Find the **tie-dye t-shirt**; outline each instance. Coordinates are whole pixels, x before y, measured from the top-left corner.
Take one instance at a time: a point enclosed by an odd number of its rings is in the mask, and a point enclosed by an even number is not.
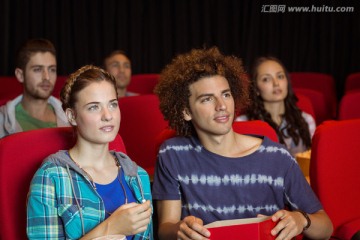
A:
[[[309,213],[313,213],[323,208],[309,185],[295,160],[283,146],[264,137],[261,146],[252,154],[242,157],[234,158],[224,157],[210,152],[203,147],[197,138],[175,137],[165,141],[160,148],[153,186],[153,200],[182,200],[182,218],[189,215],[193,215],[202,219],[205,224],[215,221],[229,219],[256,217],[258,214],[271,215],[277,211],[286,207],[293,209],[300,209]]]

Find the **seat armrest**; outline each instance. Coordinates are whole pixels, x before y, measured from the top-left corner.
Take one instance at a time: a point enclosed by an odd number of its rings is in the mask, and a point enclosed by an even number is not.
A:
[[[341,225],[340,227],[335,230],[335,236],[340,238],[341,239],[349,239],[353,240],[353,236],[354,238],[354,240],[356,239],[360,239],[359,237],[360,233],[359,234],[360,228],[360,217],[355,219],[354,219],[346,223]],[[356,238],[355,234],[356,235],[358,235],[358,238]]]

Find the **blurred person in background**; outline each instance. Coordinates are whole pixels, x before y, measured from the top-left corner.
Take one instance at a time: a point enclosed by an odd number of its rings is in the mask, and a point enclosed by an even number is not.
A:
[[[127,88],[131,81],[132,70],[131,67],[131,63],[124,51],[120,50],[115,50],[105,57],[103,64],[104,65],[104,69],[114,76],[116,80],[118,97],[121,98],[121,97],[134,96],[139,95],[136,93],[127,91]]]
[[[51,96],[53,91],[57,76],[57,72],[56,51],[54,46],[48,39],[30,39],[19,48],[16,59],[16,64],[15,75],[18,81],[23,84],[23,93],[19,96],[0,107],[0,138],[18,132],[42,128],[69,126],[67,119],[61,107],[61,102],[56,98]]]
[[[301,111],[296,104],[298,100],[294,93],[288,72],[281,61],[274,57],[259,57],[255,62],[252,71],[250,93],[251,102],[245,113],[237,117],[235,121],[260,120],[267,122],[276,132],[280,143],[284,144],[291,154],[294,156],[298,153],[302,153],[311,148],[311,139],[315,131],[316,126],[314,118],[308,113]]]

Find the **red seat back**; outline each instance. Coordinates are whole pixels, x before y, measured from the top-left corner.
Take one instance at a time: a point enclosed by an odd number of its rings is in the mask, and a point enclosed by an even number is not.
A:
[[[0,99],[0,106],[5,105],[6,104],[8,100],[6,99]]]
[[[349,75],[348,75],[345,81],[345,93],[349,91],[356,90],[360,90],[360,72],[355,72],[357,73],[353,73]]]
[[[311,115],[314,119],[316,122],[316,117],[313,105],[309,97],[305,95],[298,92],[296,95],[298,99],[297,105],[302,111]]]
[[[155,86],[158,82],[159,78],[160,75],[155,73],[149,74],[151,73],[147,74],[138,74],[132,75],[130,84],[127,88],[127,90],[133,92],[141,94],[153,94],[153,91]]]
[[[335,80],[331,75],[322,73],[308,72],[290,72],[290,76],[293,88],[302,88],[315,90],[324,94],[326,105],[326,111],[325,120],[335,119],[337,114],[337,100],[335,84]]]
[[[311,186],[319,198],[325,210],[328,214],[334,225],[335,235],[342,225],[356,219],[360,219],[360,179],[359,175],[360,171],[360,163],[359,159],[360,153],[360,139],[358,135],[360,132],[360,119],[355,120],[333,121],[327,121],[318,126],[313,137],[312,142],[310,168],[310,172]],[[339,236],[339,239],[346,239]],[[359,224],[356,229],[359,230]]]
[[[164,119],[159,107],[159,101],[157,96],[153,94],[148,95],[144,95],[120,98],[119,103],[121,114],[121,124],[119,132],[123,138],[129,157],[148,172],[151,176],[153,173],[156,159],[155,138],[160,132],[168,126],[168,123]]]
[[[57,98],[60,99],[60,94],[61,90],[65,83],[68,77],[69,76],[62,75],[58,75],[57,78],[54,88],[52,95]]]
[[[296,95],[302,94],[309,98],[311,102],[314,109],[315,115],[315,119],[317,124],[321,123],[329,118],[329,116],[327,112],[327,106],[324,94],[315,90],[303,88],[293,88],[294,91]]]
[[[354,91],[356,90],[346,92],[344,96],[342,98],[339,105],[339,114],[338,119],[340,120],[351,119],[360,118],[360,88],[359,91]]]
[[[0,76],[0,100],[3,102],[5,102],[14,98],[23,93],[23,85],[17,80],[15,76]]]
[[[0,228],[0,239],[27,239],[26,234],[26,218],[27,220],[26,207],[27,195],[32,177],[43,161],[47,156],[58,151],[58,150],[71,148],[75,142],[75,136],[72,127],[64,127],[60,128],[47,128],[35,130],[16,133],[0,139],[0,180],[1,184],[0,191],[0,217],[1,221]],[[125,152],[125,148],[121,137],[118,135],[113,142],[109,144],[109,149]]]

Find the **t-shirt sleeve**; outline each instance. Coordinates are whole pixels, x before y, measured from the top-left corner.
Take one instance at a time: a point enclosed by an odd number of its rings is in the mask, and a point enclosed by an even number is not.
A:
[[[160,200],[180,200],[181,198],[179,187],[178,179],[176,175],[177,171],[174,167],[174,163],[177,157],[171,150],[166,150],[168,149],[166,144],[163,144],[160,149],[156,166],[155,171],[153,185],[153,199]]]
[[[313,213],[318,211],[323,208],[319,200],[308,183],[301,170],[298,164],[294,162],[294,163],[289,166],[288,172],[285,178],[285,198],[286,196],[285,202],[287,202],[292,210],[297,209],[303,210],[308,213]]]

